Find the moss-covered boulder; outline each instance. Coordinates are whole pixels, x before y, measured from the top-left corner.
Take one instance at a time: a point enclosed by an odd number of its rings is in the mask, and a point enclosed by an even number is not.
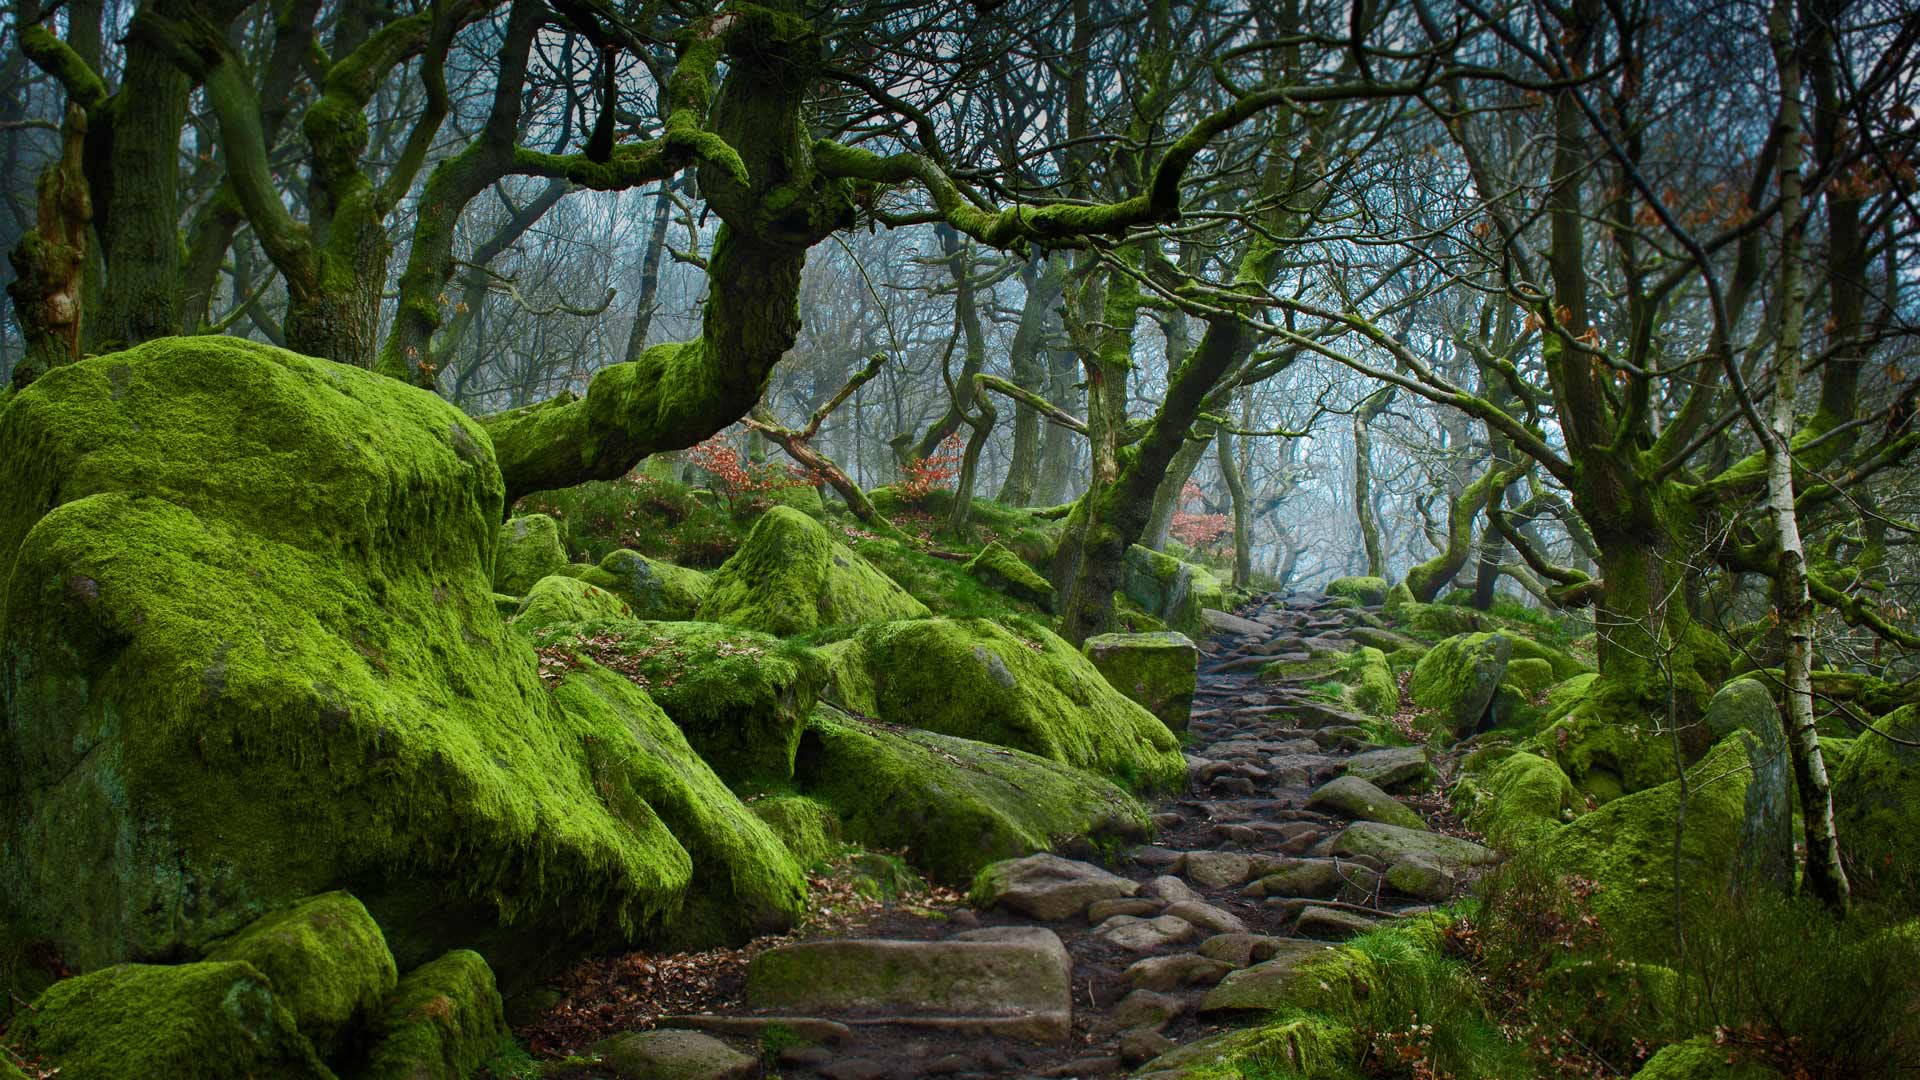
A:
[[[602,620],[544,626],[532,632],[532,639],[544,654],[556,649],[586,657],[622,674],[639,687],[678,725],[695,751],[729,784],[748,789],[777,784],[791,777],[794,749],[826,676],[824,666],[811,651],[777,638],[732,626],[699,622],[645,622],[628,619]]]
[[[323,891],[347,888],[376,916],[402,969],[462,943],[530,964],[565,962],[587,943],[634,940],[678,908],[693,876],[689,848],[713,849],[699,828],[729,835],[737,817],[784,860],[784,850],[726,790],[644,695],[619,679],[626,708],[597,707],[543,684],[532,647],[501,622],[490,581],[504,490],[485,432],[437,396],[357,369],[228,338],[169,339],[57,369],[17,397],[0,422],[0,632],[8,672],[0,737],[0,891],[22,905],[15,925],[83,971],[130,958],[193,955],[270,911]],[[659,806],[731,804],[675,817]],[[800,874],[788,868],[783,879],[797,910]]]
[[[597,566],[571,564],[558,571],[604,590],[625,602],[635,618],[650,620],[691,620],[709,590],[708,576],[702,572],[653,559],[634,551],[623,549],[608,554]]]
[[[725,623],[788,637],[826,626],[927,617],[931,612],[904,589],[831,536],[821,523],[789,507],[775,507],[760,518],[739,550],[710,577],[710,590],[698,609],[699,621]]]
[[[537,513],[511,519],[500,525],[492,572],[494,590],[511,595],[523,595],[540,579],[560,572],[570,564],[557,522],[547,514]]]
[[[1650,1059],[1633,1076],[1633,1080],[1777,1080],[1783,1074],[1763,1064],[1739,1061],[1735,1053],[1709,1036],[1700,1036],[1689,1040],[1663,1048]]]
[[[510,1039],[492,971],[481,956],[469,950],[455,950],[417,968],[403,977],[371,1027],[372,1050],[361,1080],[467,1080]]]
[[[1399,708],[1399,687],[1386,654],[1370,646],[1363,646],[1349,653],[1338,663],[1337,678],[1349,688],[1345,695],[1347,700],[1366,714],[1376,717],[1392,716]]]
[[[1583,804],[1570,779],[1555,763],[1534,753],[1517,752],[1494,755],[1479,761],[1471,759],[1453,792],[1454,806],[1465,822],[1499,848],[1509,852],[1526,850],[1576,814]]]
[[[624,739],[595,738],[586,747],[586,770],[604,805],[641,833],[663,824],[681,848],[674,863],[688,866],[691,877],[675,904],[664,909],[666,943],[684,947],[707,946],[790,929],[805,906],[805,879],[801,868],[779,838],[735,797],[705,762],[691,750],[684,734],[653,700],[621,674],[589,662],[564,676],[553,694],[569,714],[592,720],[592,728],[622,731]],[[599,899],[588,893],[575,899],[583,907],[597,904]]]
[[[1173,731],[1186,730],[1197,683],[1198,648],[1186,635],[1175,632],[1130,634],[1120,633],[1098,635],[1088,638],[1082,648],[1086,656],[1113,687],[1151,712]]]
[[[1368,576],[1339,577],[1329,582],[1323,591],[1328,595],[1349,598],[1365,605],[1384,605],[1389,589],[1388,584],[1384,578]]]
[[[574,577],[557,575],[543,578],[532,587],[515,610],[512,623],[523,632],[530,633],[543,627],[631,617],[631,608],[625,601],[611,592]]]
[[[965,569],[984,584],[1048,610],[1054,605],[1054,591],[1051,583],[1004,545],[995,541],[990,543],[965,564]]]
[[[1137,544],[1129,547],[1125,555],[1121,590],[1144,611],[1162,621],[1168,628],[1198,638],[1210,634],[1210,627],[1202,614],[1204,610],[1224,610],[1231,606],[1225,585],[1206,568]]]
[[[1541,694],[1555,684],[1556,678],[1551,662],[1543,658],[1519,656],[1516,649],[1516,655],[1509,662],[1502,678],[1503,685],[1528,695]]]
[[[1423,656],[1415,666],[1408,686],[1413,703],[1436,714],[1444,729],[1461,738],[1485,727],[1497,726],[1498,720],[1488,713],[1514,650],[1513,639],[1503,634],[1469,634],[1446,638]]]
[[[868,716],[954,736],[1020,749],[1136,786],[1169,787],[1184,782],[1185,766],[1174,734],[1150,712],[1115,689],[1079,651],[1044,627],[1028,620],[930,619],[873,624],[822,652],[829,661],[837,703]]]
[[[1676,780],[1618,799],[1540,837],[1538,853],[1543,865],[1556,874],[1576,876],[1596,883],[1591,909],[1624,959],[1670,962],[1675,945],[1676,875],[1682,911],[1708,913],[1732,891],[1775,887],[1769,868],[1791,857],[1790,792],[1776,753],[1756,733],[1740,731],[1724,739],[1688,771],[1684,828],[1679,828],[1680,782]]]
[[[242,1080],[268,1076],[290,1080],[332,1080],[333,1076],[297,1028],[294,1016],[278,998],[268,978],[244,962],[207,962],[176,965],[119,964],[55,983],[16,1018],[7,1033],[8,1040],[57,1071],[61,1080],[148,1080],[155,1077],[193,1077],[211,1080]]]
[[[806,795],[780,794],[749,799],[747,805],[781,840],[803,867],[812,867],[825,863],[840,849],[843,839],[843,828],[838,810],[820,800]]]
[[[1542,727],[1521,746],[1557,763],[1582,794],[1600,803],[1666,783],[1678,775],[1674,741],[1657,717],[1645,713],[1636,697],[1602,677],[1588,682],[1578,697],[1554,705],[1558,691],[1549,695],[1548,717],[1561,712],[1558,718]]]
[[[331,1055],[348,1032],[384,1001],[394,988],[398,972],[382,932],[361,903],[349,893],[336,891],[309,899],[266,916],[216,946],[206,957],[208,961],[243,961],[268,977],[280,1002],[290,1011],[299,1029],[323,1055]]]
[[[817,711],[804,737],[796,767],[796,782],[807,794],[838,811],[847,839],[872,847],[905,851],[910,862],[939,881],[961,885],[986,864],[1060,846],[1079,837],[1138,839],[1147,833],[1145,810],[1130,796],[1101,777],[1020,751],[893,724],[864,721],[824,707]]]
[[[1874,726],[1893,739],[1868,734],[1858,738],[1838,764],[1829,758],[1836,825],[1851,880],[1857,889],[1908,912],[1920,911],[1920,860],[1915,853],[1915,838],[1920,836],[1920,746],[1911,745],[1920,741],[1920,706],[1909,705],[1876,720]]]

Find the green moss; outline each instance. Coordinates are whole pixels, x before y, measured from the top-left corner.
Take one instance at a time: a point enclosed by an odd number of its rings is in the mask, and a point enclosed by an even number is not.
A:
[[[1009,506],[995,501],[975,497],[970,504],[969,515],[971,536],[964,539],[974,543],[1000,543],[1030,567],[1042,570],[1051,559],[1062,530],[1060,522],[1044,516],[1040,509]],[[936,488],[911,505],[900,498],[893,487],[881,487],[869,492],[870,499],[879,510],[900,525],[911,528],[924,521],[928,525],[946,521],[950,514],[953,492]]]
[[[546,627],[600,620],[631,618],[631,607],[617,595],[580,579],[557,575],[540,579],[530,590],[517,608],[512,621],[514,628],[526,635]]]
[[[15,1020],[7,1036],[29,1054],[58,1069],[62,1080],[139,1080],[159,1076],[189,1076],[225,1080],[261,1076],[332,1079],[266,977],[245,962],[208,962],[167,966],[127,964],[113,966],[55,983]]]
[[[1346,654],[1326,652],[1301,660],[1275,660],[1261,666],[1258,677],[1263,681],[1287,681],[1320,680],[1339,670]]]
[[[1524,747],[1557,763],[1582,793],[1602,803],[1667,782],[1677,775],[1678,765],[1671,736],[1661,730],[1656,718],[1643,713],[1636,699],[1602,677],[1589,683],[1586,691],[1561,718],[1541,729]]]
[[[1547,690],[1543,722],[1551,723],[1560,719],[1573,710],[1589,693],[1594,683],[1599,677],[1597,673],[1586,673],[1558,682]]]
[[[402,978],[372,1028],[372,1053],[362,1077],[366,1080],[463,1080],[474,1075],[510,1039],[493,973],[481,956],[469,950],[455,950],[417,968]]]
[[[990,586],[965,569],[965,564],[939,558],[890,538],[862,538],[856,529],[848,538],[854,551],[901,586],[938,616],[967,617],[1043,616],[1045,608]]]
[[[1230,606],[1223,583],[1207,568],[1179,560],[1169,555],[1135,544],[1126,550],[1121,590],[1144,611],[1163,621],[1167,627],[1201,640],[1212,631],[1201,614],[1204,609],[1224,610]]]
[[[1920,747],[1895,742],[1870,733],[1857,738],[1843,758],[1826,758],[1833,773],[1832,787],[1836,827],[1855,889],[1909,913],[1920,909],[1920,860],[1914,856],[1914,837],[1920,834]],[[1920,706],[1909,705],[1873,722],[1876,729],[1908,743],[1920,741]]]
[[[1399,708],[1399,688],[1385,654],[1375,647],[1364,646],[1346,655],[1338,668],[1340,680],[1349,688],[1347,699],[1368,715],[1380,717],[1392,716]]]
[[[567,552],[561,541],[558,526],[552,517],[537,513],[511,519],[501,525],[493,568],[493,586],[496,591],[512,595],[525,595],[539,579],[561,572],[568,564]]]
[[[1385,603],[1389,587],[1384,577],[1338,577],[1326,585],[1324,592],[1328,595],[1353,599],[1363,604],[1376,605]]]
[[[1777,1071],[1762,1065],[1749,1063],[1730,1063],[1731,1051],[1710,1036],[1701,1036],[1660,1049],[1634,1076],[1634,1080],[1767,1080],[1781,1076]]]
[[[843,819],[847,838],[870,847],[904,851],[911,862],[941,882],[968,883],[979,868],[993,862],[1053,848],[1077,836],[1141,836],[1146,830],[1144,809],[1123,791],[1096,776],[1020,751],[891,724],[855,719],[830,708],[817,710],[803,740],[795,779],[811,797],[833,807]]]
[[[1053,591],[1052,584],[1030,567],[1010,550],[996,541],[988,544],[966,564],[966,570],[986,584],[1018,598],[1046,608],[1052,607]]]
[[[1509,662],[1501,682],[1527,695],[1538,694],[1555,684],[1555,676],[1551,663],[1545,659],[1520,656],[1517,648],[1515,658]]]
[[[654,620],[685,620],[693,617],[709,589],[708,576],[698,571],[653,559],[634,551],[623,549],[608,554],[597,566],[570,563],[561,572],[611,593],[626,603],[636,618]]]
[[[1114,597],[1114,625],[1128,632],[1137,633],[1156,633],[1171,632],[1165,622],[1141,609],[1130,597],[1123,593],[1115,592]]]
[[[824,667],[809,649],[738,627],[696,622],[647,622],[617,619],[543,626],[532,634],[538,648],[559,648],[594,659],[628,677],[659,705],[685,735],[688,743],[721,778],[735,786],[775,785],[790,778],[798,738],[827,675]]]
[[[1683,909],[1698,912],[1715,904],[1735,885],[1740,873],[1748,786],[1752,772],[1747,733],[1738,733],[1721,742],[1688,772],[1690,788],[1679,849],[1674,846],[1680,785],[1677,780],[1614,800],[1543,837],[1541,859],[1557,873],[1585,878],[1599,885],[1591,900],[1593,913],[1626,958],[1665,962],[1675,951],[1676,875]]]
[[[1516,752],[1490,760],[1472,760],[1453,792],[1454,806],[1466,823],[1502,850],[1513,851],[1527,848],[1573,817],[1581,802],[1569,778],[1551,761],[1532,753]]]
[[[758,521],[741,549],[711,576],[711,590],[698,611],[702,621],[727,623],[786,637],[830,625],[923,617],[930,614],[925,606],[847,547],[833,540],[823,525],[788,507],[775,507]]]
[[[868,716],[1027,751],[1052,760],[1142,786],[1174,786],[1184,781],[1185,765],[1173,733],[1151,713],[1116,690],[1078,650],[1042,626],[1025,620],[1002,624],[982,619],[932,619],[868,625],[827,656],[838,704]]]
[[[398,973],[382,932],[361,903],[349,893],[337,892],[320,895],[266,916],[214,947],[206,957],[209,961],[244,961],[268,977],[281,1004],[289,1010],[301,1031],[323,1054],[331,1054],[345,1035],[393,991]]]
[[[1442,727],[1457,737],[1465,737],[1483,725],[1483,717],[1493,703],[1493,696],[1513,652],[1513,638],[1503,634],[1477,633],[1446,638],[1424,655],[1414,667],[1408,688],[1413,703],[1436,714]],[[1494,716],[1494,726],[1498,726],[1499,718]]]
[[[489,584],[503,492],[486,436],[437,396],[363,371],[227,338],[169,339],[57,369],[17,397],[0,426],[0,567],[11,580],[0,621],[10,671],[0,753],[0,891],[22,899],[24,918],[79,969],[127,957],[191,954],[275,908],[328,889],[347,887],[374,912],[402,964],[485,935],[492,951],[524,946],[564,962],[567,942],[598,936],[626,939],[675,906],[692,873],[684,851],[655,817],[617,812],[602,786],[663,765],[621,718],[567,712],[542,688],[532,648],[502,625]]]
[[[662,821],[683,849],[682,863],[696,870],[685,893],[683,906],[669,921],[663,935],[668,944],[686,947],[707,946],[790,929],[804,907],[805,879],[798,864],[776,835],[743,805],[689,746],[681,731],[652,700],[620,674],[590,664],[566,676],[553,695],[569,713],[624,730],[627,738],[591,741],[587,750],[592,780],[602,799],[642,834]],[[589,895],[579,898],[586,904],[598,904],[599,898]]]
[[[803,867],[814,868],[825,864],[841,847],[843,830],[838,812],[832,807],[810,796],[798,795],[772,795],[751,799],[747,805],[784,843]]]
[[[1106,634],[1089,637],[1081,649],[1109,684],[1132,700],[1146,708],[1173,731],[1185,731],[1189,721],[1193,696],[1197,685],[1198,649],[1190,639],[1181,634],[1166,632],[1154,634]]]

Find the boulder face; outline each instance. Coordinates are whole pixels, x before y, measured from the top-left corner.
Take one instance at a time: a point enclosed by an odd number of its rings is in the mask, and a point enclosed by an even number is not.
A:
[[[1129,634],[1103,634],[1088,638],[1082,647],[1085,655],[1113,687],[1150,711],[1173,731],[1183,731],[1187,728],[1197,681],[1198,648],[1186,635],[1175,632]]]
[[[381,931],[361,903],[349,893],[333,891],[268,915],[221,943],[206,958],[211,961],[244,961],[268,977],[278,997],[292,1014],[300,1031],[325,1055],[333,1052],[343,1035],[381,1005],[396,986],[397,970]]]
[[[606,591],[626,603],[635,618],[646,620],[691,620],[711,587],[707,575],[699,571],[653,559],[634,551],[622,549],[610,553],[596,566],[569,564],[558,571]]]
[[[69,1080],[141,1080],[159,1075],[231,1080],[268,1076],[297,1080],[330,1080],[334,1077],[296,1027],[294,1016],[276,996],[272,982],[249,964],[236,961],[169,965],[120,964],[58,982],[18,1016],[8,1032],[9,1041],[58,1066],[58,1075]]]
[[[511,519],[500,526],[492,574],[494,591],[521,597],[540,579],[561,572],[570,562],[555,519],[545,514],[532,514]]]
[[[759,519],[737,552],[709,577],[710,588],[697,613],[699,621],[725,623],[780,636],[791,636],[827,626],[928,617],[931,612],[902,587],[830,535],[825,526],[791,507],[775,506]]]
[[[990,543],[965,564],[965,569],[980,581],[1013,597],[1030,602],[1050,611],[1054,602],[1054,590],[1050,582],[1031,567],[1016,554],[996,540]]]
[[[1487,715],[1514,649],[1513,640],[1504,634],[1473,634],[1447,638],[1421,657],[1414,669],[1408,690],[1415,704],[1435,712],[1446,729],[1456,737],[1464,737],[1484,727],[1498,726],[1498,718]]]
[[[1904,897],[1903,910],[1914,911],[1920,904],[1913,887],[1920,882],[1920,868],[1913,857],[1913,838],[1920,833],[1920,748],[1869,735],[1857,739],[1834,769],[1832,786],[1836,823],[1850,878],[1856,888],[1878,899],[1897,901]],[[1920,706],[1909,705],[1875,721],[1875,727],[1909,743],[1920,740]]]
[[[1540,837],[1540,858],[1556,875],[1574,874],[1597,883],[1591,909],[1626,958],[1665,962],[1673,952],[1676,857],[1682,900],[1695,909],[1716,904],[1731,891],[1777,886],[1769,868],[1791,862],[1791,795],[1784,772],[1773,763],[1774,752],[1756,734],[1740,730],[1720,742],[1688,772],[1689,795],[1679,851],[1674,848],[1680,786],[1677,780],[1620,798]]]
[[[413,970],[400,982],[371,1028],[372,1052],[362,1080],[462,1080],[470,1076],[510,1038],[492,972],[478,953],[457,949]]]
[[[792,917],[802,880],[775,839],[729,794],[654,705],[622,679],[599,696],[543,684],[531,646],[503,625],[490,586],[504,488],[486,434],[435,395],[353,368],[227,338],[166,339],[57,369],[15,397],[0,420],[0,637],[9,677],[0,691],[0,891],[19,900],[17,933],[50,944],[80,971],[130,959],[193,955],[267,911],[328,889],[350,888],[379,920],[402,967],[487,934],[489,956],[538,955],[557,963],[587,940],[630,940],[677,909],[693,875],[689,847],[705,849],[726,878],[760,878]],[[734,832],[736,815],[759,831]]]
[[[838,811],[847,837],[877,849],[906,849],[908,859],[937,880],[954,884],[967,883],[983,865],[1088,836],[1141,837],[1146,831],[1146,811],[1126,793],[1098,776],[1023,752],[921,730],[859,720],[825,707],[817,710],[802,741],[795,771],[796,782],[813,797]]]
[[[1158,718],[1114,688],[1080,652],[1041,625],[1023,620],[952,619],[940,618],[865,625],[851,638],[824,649],[840,704],[881,720],[1022,750],[1139,787],[1174,786],[1185,780],[1185,765],[1175,736]]]
[[[722,779],[733,785],[776,785],[792,777],[795,749],[826,675],[824,667],[811,651],[764,634],[718,624],[694,622],[643,622],[626,618],[541,626],[531,631],[533,642],[542,649],[578,650],[628,677],[651,697],[681,729],[690,745]]]
[[[1337,578],[1328,583],[1324,590],[1327,595],[1352,599],[1364,605],[1380,605],[1385,603],[1390,587],[1382,577],[1358,576]]]
[[[1121,591],[1145,612],[1162,621],[1170,629],[1195,636],[1207,636],[1210,628],[1202,612],[1209,609],[1224,610],[1231,606],[1222,583],[1206,568],[1183,561],[1135,543],[1125,554]]]

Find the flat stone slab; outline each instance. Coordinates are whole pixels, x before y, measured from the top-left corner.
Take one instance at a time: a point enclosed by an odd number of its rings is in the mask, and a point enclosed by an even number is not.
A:
[[[1044,1042],[1065,1042],[1071,1031],[1071,958],[1055,933],[1039,927],[998,927],[966,932],[944,941],[865,939],[808,942],[776,947],[756,956],[749,965],[744,996],[748,1009],[831,1017],[850,1024],[897,1023],[957,1032],[989,1033]]]
[[[1307,808],[1319,810],[1351,819],[1383,823],[1419,830],[1427,830],[1425,822],[1413,811],[1371,782],[1351,774],[1338,777],[1322,785],[1310,794],[1305,804]]]
[[[747,1080],[758,1075],[760,1063],[708,1035],[688,1030],[656,1030],[623,1034],[596,1045],[604,1067],[623,1080]]]
[[[1321,942],[1292,939],[1271,939],[1279,944],[1271,959],[1230,973],[1203,997],[1199,1010],[1202,1014],[1250,1010],[1269,1011],[1290,1004],[1290,994],[1301,977],[1298,969],[1307,961],[1327,954],[1327,946]]]
[[[1238,967],[1244,967],[1272,959],[1283,949],[1288,948],[1290,939],[1250,933],[1227,933],[1210,938],[1203,942],[1196,952],[1203,957],[1223,961]]]
[[[1441,834],[1372,822],[1356,822],[1333,839],[1330,852],[1335,855],[1374,856],[1389,865],[1412,856],[1420,857],[1444,869],[1490,865],[1499,859],[1495,852],[1474,842]]]
[[[1212,986],[1234,969],[1232,965],[1223,961],[1187,953],[1146,958],[1136,962],[1125,969],[1122,976],[1131,987],[1164,992],[1191,986]]]
[[[810,1043],[842,1045],[853,1041],[853,1031],[845,1024],[813,1017],[795,1016],[751,1016],[704,1014],[686,1014],[661,1017],[654,1021],[657,1029],[682,1029],[748,1037],[758,1039],[768,1028],[780,1028]]]
[[[1167,907],[1165,914],[1186,921],[1199,930],[1212,934],[1222,934],[1245,933],[1248,928],[1240,918],[1217,906],[1197,901],[1178,901]]]
[[[1201,617],[1214,632],[1244,636],[1265,637],[1271,632],[1269,627],[1260,623],[1231,614],[1211,609],[1202,608]]]
[[[1345,774],[1365,780],[1384,790],[1390,791],[1422,782],[1430,775],[1431,767],[1423,750],[1413,747],[1388,747],[1356,754],[1348,760],[1344,770]]]
[[[1098,926],[1092,933],[1108,942],[1129,951],[1143,953],[1150,952],[1191,939],[1196,933],[1195,924],[1170,914],[1151,918],[1122,915],[1114,916]]]
[[[1246,855],[1234,853],[1202,850],[1188,852],[1182,863],[1182,873],[1190,883],[1211,888],[1232,888],[1245,882],[1250,875],[1251,863]]]
[[[1138,883],[1093,865],[1043,853],[991,864],[981,871],[975,886],[976,902],[985,907],[998,906],[1045,921],[1060,921],[1080,916],[1095,901],[1131,897],[1139,891]]]
[[[1295,924],[1294,931],[1303,937],[1330,940],[1344,940],[1379,926],[1379,920],[1352,912],[1310,905],[1300,913]]]

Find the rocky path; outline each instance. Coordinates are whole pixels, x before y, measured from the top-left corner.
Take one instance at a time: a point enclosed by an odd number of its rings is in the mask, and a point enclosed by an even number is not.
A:
[[[1262,665],[1349,649],[1379,622],[1366,609],[1340,608],[1317,596],[1263,601],[1236,615],[1212,614],[1217,634],[1203,646],[1191,718],[1188,789],[1156,806],[1157,843],[1126,851],[1105,870],[1075,859],[1043,854],[999,865],[990,872],[992,903],[983,909],[893,920],[868,936],[784,944],[754,957],[738,1009],[659,1020],[657,1030],[620,1037],[606,1060],[617,1076],[703,1080],[773,1076],[794,1080],[1151,1076],[1138,1070],[1177,1046],[1258,1015],[1269,1007],[1297,963],[1337,941],[1450,896],[1489,854],[1477,845],[1433,830],[1416,810],[1432,772],[1420,748],[1373,746],[1360,719],[1310,689],[1322,675],[1262,682]]]

